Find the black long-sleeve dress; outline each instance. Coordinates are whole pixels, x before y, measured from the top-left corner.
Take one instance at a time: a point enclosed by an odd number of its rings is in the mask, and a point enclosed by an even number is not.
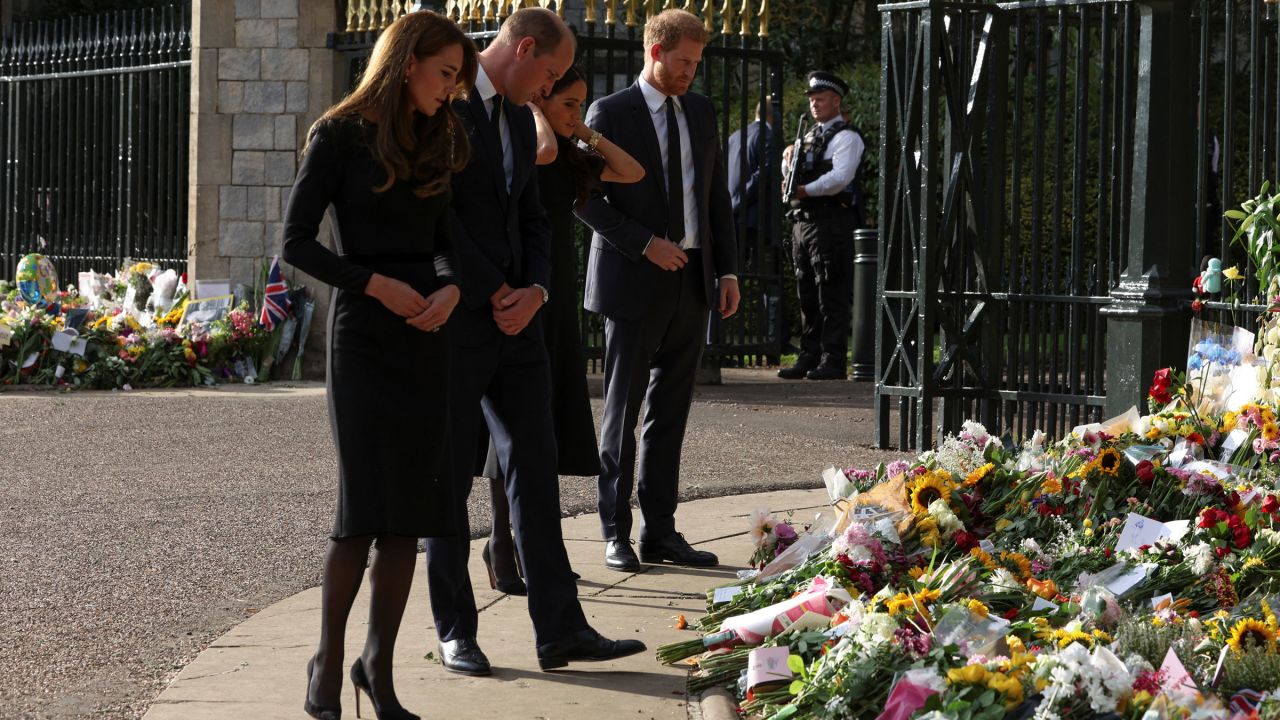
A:
[[[587,165],[587,192],[598,192],[601,188],[599,179],[604,167],[603,159],[595,155],[586,155],[566,138],[558,137],[558,153],[554,162],[536,167],[539,194],[551,226],[551,284],[548,304],[540,310],[551,369],[553,417],[558,448],[558,471],[561,475],[594,476],[600,473],[600,460],[586,377],[586,360],[579,328],[580,300],[574,209],[579,181],[569,166],[569,153],[578,153]],[[486,457],[480,459],[484,466],[483,477],[502,477],[491,442]]]
[[[330,422],[338,457],[339,494],[332,538],[387,534],[431,538],[455,533],[451,517],[450,484],[441,472],[447,435],[447,390],[449,379],[447,327],[432,333],[416,329],[363,291],[374,272],[406,282],[425,297],[446,284],[456,284],[450,245],[447,193],[419,199],[409,181],[399,181],[383,193],[374,192],[387,176],[371,150],[376,126],[360,117],[322,120],[313,130],[289,198],[284,227],[284,257],[287,262],[335,288],[328,321],[327,385]],[[335,253],[316,241],[320,222],[332,205]]]

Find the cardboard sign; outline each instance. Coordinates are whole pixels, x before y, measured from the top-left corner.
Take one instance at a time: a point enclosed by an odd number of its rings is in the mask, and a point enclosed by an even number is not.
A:
[[[787,662],[790,654],[790,647],[763,647],[751,650],[748,658],[747,687],[751,689],[766,685],[779,685],[790,682],[793,676]]]

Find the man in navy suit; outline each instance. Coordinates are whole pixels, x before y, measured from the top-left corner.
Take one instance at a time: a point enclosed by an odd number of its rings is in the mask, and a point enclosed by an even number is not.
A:
[[[427,568],[442,663],[448,671],[470,675],[491,675],[491,665],[477,643],[478,614],[467,568],[469,540],[467,500],[472,484],[478,428],[482,416],[496,445],[499,462],[504,472],[516,542],[527,582],[529,611],[534,625],[539,663],[544,670],[561,667],[569,662],[609,660],[645,650],[638,640],[608,641],[589,627],[581,607],[561,534],[556,448],[551,415],[549,361],[536,313],[547,300],[550,281],[550,229],[534,177],[536,134],[532,112],[524,105],[539,94],[545,95],[574,59],[574,39],[556,13],[532,8],[518,10],[505,21],[495,41],[481,54],[475,88],[452,105],[467,129],[472,154],[466,167],[452,177],[451,229],[458,262],[462,299],[448,325],[453,351],[450,408],[453,431],[449,461],[459,536],[427,540]]]
[[[602,467],[598,485],[606,567],[621,571],[637,571],[640,562],[629,543],[632,528],[631,495],[636,478],[644,525],[640,534],[640,555],[646,561],[710,567],[719,563],[714,554],[692,548],[675,527],[681,450],[710,307],[726,319],[738,309],[737,254],[728,187],[713,106],[707,97],[688,92],[709,37],[700,19],[686,11],[668,10],[650,19],[644,27],[645,65],[637,84],[593,103],[585,122],[616,142],[646,168],[645,180],[630,185],[606,184],[603,195],[590,200],[578,214],[594,231],[588,263],[585,308],[606,316],[605,408],[600,441]],[[642,401],[647,407],[638,457],[634,433]]]

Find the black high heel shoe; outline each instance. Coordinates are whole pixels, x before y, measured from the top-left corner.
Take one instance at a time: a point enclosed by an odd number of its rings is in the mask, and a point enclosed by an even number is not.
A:
[[[356,718],[361,718],[360,703],[361,692],[367,695],[373,707],[377,720],[421,720],[420,716],[414,714],[406,710],[401,705],[394,708],[380,708],[371,690],[371,686],[363,665],[363,658],[357,658],[350,670],[350,678],[355,689],[356,701]]]
[[[490,587],[506,594],[524,596],[528,594],[527,587],[524,581],[518,577],[510,579],[500,579],[495,572],[490,542],[486,541],[482,551],[482,557],[488,572]],[[518,554],[516,561],[518,568]]]
[[[319,720],[340,720],[341,716],[341,707],[326,707],[315,704],[311,702],[309,692],[314,668],[315,658],[313,657],[307,662],[307,697],[304,703],[304,711],[310,716]]]

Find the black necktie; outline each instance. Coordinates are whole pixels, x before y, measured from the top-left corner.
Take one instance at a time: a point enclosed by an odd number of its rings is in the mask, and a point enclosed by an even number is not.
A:
[[[666,100],[667,162],[668,214],[667,239],[679,245],[685,238],[684,218],[685,220],[682,156],[680,134],[673,99],[669,96]]]
[[[497,148],[500,158],[503,153],[503,147],[500,126],[500,121],[502,113],[503,99],[503,95],[495,94],[492,99],[493,105],[490,114],[490,118],[492,127],[498,140]]]

